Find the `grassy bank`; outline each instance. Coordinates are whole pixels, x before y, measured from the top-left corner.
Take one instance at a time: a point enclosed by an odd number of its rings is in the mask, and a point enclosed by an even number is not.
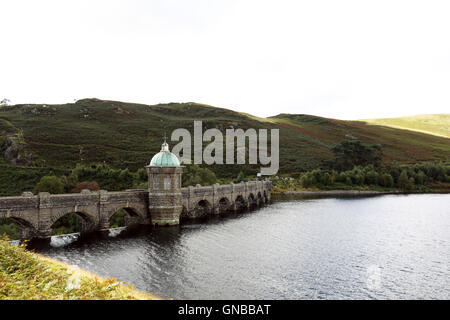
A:
[[[26,250],[23,246],[14,246],[8,243],[7,239],[3,237],[0,241],[0,300],[10,299],[15,300],[98,300],[155,300],[160,298],[135,289],[115,279],[106,279],[83,270],[78,269],[60,262]]]

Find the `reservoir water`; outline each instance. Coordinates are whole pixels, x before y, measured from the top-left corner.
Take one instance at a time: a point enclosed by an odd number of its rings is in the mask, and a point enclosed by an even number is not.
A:
[[[390,195],[354,198],[300,199],[279,201],[255,211],[210,219],[204,222],[185,224],[178,227],[157,228],[136,234],[121,233],[121,229],[111,231],[111,236],[105,239],[90,239],[64,244],[77,239],[76,235],[54,238],[50,247],[38,249],[41,253],[106,277],[113,277],[134,285],[135,287],[166,298],[184,299],[450,299],[450,194],[424,194],[420,195]]]

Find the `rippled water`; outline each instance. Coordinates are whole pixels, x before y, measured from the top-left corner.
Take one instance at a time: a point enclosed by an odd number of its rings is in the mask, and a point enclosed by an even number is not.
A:
[[[45,254],[107,277],[115,277],[132,284],[138,288],[168,298],[207,299],[397,299],[450,299],[450,195],[387,195],[378,197],[313,199],[281,201],[259,210],[248,213],[213,219],[206,222],[151,230],[139,235],[123,235],[120,230],[112,232],[113,237],[75,242],[65,247],[52,247],[40,250]]]

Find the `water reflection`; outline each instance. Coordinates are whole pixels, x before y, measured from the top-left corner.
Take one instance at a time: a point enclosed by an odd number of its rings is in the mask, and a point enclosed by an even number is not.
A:
[[[138,288],[168,298],[209,299],[340,299],[395,298],[404,299],[435,298],[450,299],[450,195],[389,195],[376,197],[354,198],[303,199],[277,202],[258,211],[209,219],[205,221],[164,228],[114,231],[112,236],[85,238],[63,247],[49,247],[37,249],[45,254],[107,277],[115,277],[133,284]]]

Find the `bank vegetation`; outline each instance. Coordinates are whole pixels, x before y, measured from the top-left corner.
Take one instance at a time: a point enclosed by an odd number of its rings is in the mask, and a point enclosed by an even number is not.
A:
[[[152,300],[160,298],[138,290],[115,279],[106,279],[80,269],[26,250],[24,245],[15,246],[9,243],[7,238],[0,238],[0,300],[98,300]]]

